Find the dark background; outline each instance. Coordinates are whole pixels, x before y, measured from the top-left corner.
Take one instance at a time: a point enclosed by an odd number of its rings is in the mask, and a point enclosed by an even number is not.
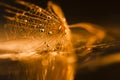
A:
[[[65,18],[66,17],[69,24],[80,22],[91,22],[96,24],[105,25],[111,24],[114,25],[119,25],[120,19],[120,4],[119,6],[120,2],[118,1],[116,2],[115,0],[113,1],[107,1],[103,0],[105,1],[99,0],[50,0],[54,2],[60,6],[61,6],[62,9],[65,14]],[[47,4],[48,0],[26,0],[24,1],[28,1],[32,3],[36,4],[45,8]],[[14,0],[0,0],[0,1],[9,3],[10,4],[15,5]],[[2,14],[2,9],[0,14],[1,16]]]

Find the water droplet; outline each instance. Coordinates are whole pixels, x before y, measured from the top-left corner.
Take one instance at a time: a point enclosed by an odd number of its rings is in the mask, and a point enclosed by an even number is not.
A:
[[[56,69],[55,68],[55,66],[52,66],[52,70]]]
[[[47,43],[47,47],[50,47],[49,43],[48,45]]]
[[[59,30],[63,27],[59,26]]]
[[[53,56],[56,56],[57,54],[57,52],[51,52],[52,57]]]
[[[48,34],[53,34],[52,31],[49,31]]]
[[[24,20],[24,22],[27,22],[27,20]]]
[[[40,7],[38,11],[41,12],[42,10]]]
[[[51,19],[51,16],[47,16],[48,19]]]
[[[44,44],[47,44],[47,42],[44,42]]]
[[[44,29],[40,29],[40,32],[44,32],[45,30]]]
[[[39,24],[39,26],[42,26],[42,24]]]
[[[87,49],[88,51],[92,51],[90,50],[93,48],[89,47]]]
[[[67,20],[64,18],[61,19],[65,22]]]
[[[33,28],[36,28],[37,26],[38,25],[33,25]]]
[[[67,28],[65,31],[66,35],[68,32]]]
[[[57,49],[55,48],[53,48],[53,51],[57,51]]]

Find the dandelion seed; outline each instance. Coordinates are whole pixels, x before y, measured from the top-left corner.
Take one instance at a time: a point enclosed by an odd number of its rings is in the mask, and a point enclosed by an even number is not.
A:
[[[15,51],[22,52],[26,53],[26,51],[35,51],[34,55],[35,54],[39,54],[37,53],[41,54],[36,56],[41,56],[42,58],[40,59],[41,61],[42,66],[40,66],[42,70],[40,71],[47,70],[43,73],[44,72],[39,72],[43,75],[42,76],[45,74],[44,79],[41,80],[52,80],[48,78],[45,78],[46,76],[49,77],[48,74],[50,72],[53,77],[56,73],[58,74],[54,77],[57,78],[57,77],[62,78],[58,80],[73,80],[74,73],[74,69],[73,65],[70,64],[74,62],[75,62],[73,44],[75,44],[71,42],[71,33],[69,28],[71,28],[77,26],[81,26],[81,24],[76,24],[71,26],[73,27],[67,27],[70,25],[68,25],[61,9],[59,6],[51,2],[48,3],[48,6],[49,10],[43,9],[42,8],[28,2],[25,2],[21,0],[17,0],[17,3],[27,7],[31,10],[29,11],[25,11],[24,9],[20,9],[3,3],[4,6],[10,8],[8,9],[14,10],[11,12],[7,12],[16,16],[12,17],[14,16],[6,16],[6,17],[9,21],[5,27],[9,29],[8,34],[9,35],[10,34],[14,35],[19,36],[18,41],[17,40],[10,42],[10,44],[7,43],[7,45],[3,44],[0,44],[0,49],[3,50],[1,49],[8,51]],[[102,30],[91,27],[91,25],[82,24],[82,28],[84,28],[89,32],[93,34],[95,36],[90,37],[86,43],[85,46],[91,46],[96,40],[105,38],[104,37],[104,32]],[[51,66],[55,66],[55,68],[56,72],[51,72],[48,70],[51,70]],[[31,54],[29,53],[20,56],[20,58],[24,57],[29,58],[25,56]],[[62,72],[64,76],[60,76],[58,75],[60,71]],[[35,35],[35,38],[31,40],[32,39],[29,40],[30,37],[34,37]],[[47,47],[51,47],[49,51]],[[50,34],[54,34],[50,36],[47,35]],[[41,33],[43,32],[46,32],[46,34]],[[33,77],[33,75],[31,79],[35,79]],[[103,32],[101,36],[100,33],[102,32]],[[43,55],[42,54],[42,53],[47,53]],[[29,71],[32,72],[35,70],[33,68],[33,71]],[[26,39],[24,40],[24,35]],[[17,12],[13,12],[15,11],[19,11]],[[23,39],[23,40],[19,40],[19,39]],[[40,69],[38,66],[36,67]],[[32,69],[30,66],[30,70]],[[31,61],[31,60],[32,59],[28,60]],[[37,73],[39,73],[38,70]],[[30,80],[29,77],[28,80]],[[58,70],[56,69],[59,68]],[[27,76],[30,77],[32,76]],[[60,31],[61,29],[61,33]],[[68,56],[69,54],[69,58]],[[57,55],[57,59],[56,57]]]

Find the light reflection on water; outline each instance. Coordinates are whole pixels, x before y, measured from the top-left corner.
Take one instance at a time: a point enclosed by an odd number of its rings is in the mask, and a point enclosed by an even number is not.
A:
[[[30,54],[32,55],[27,55],[31,53],[23,53],[19,55],[17,54],[12,54],[14,53],[10,54],[11,53],[4,55],[0,55],[0,79],[9,80],[73,80],[74,76],[74,63],[69,61],[68,57],[66,57],[62,55],[56,54],[55,52],[53,53],[46,53],[42,55],[37,54],[33,53]]]

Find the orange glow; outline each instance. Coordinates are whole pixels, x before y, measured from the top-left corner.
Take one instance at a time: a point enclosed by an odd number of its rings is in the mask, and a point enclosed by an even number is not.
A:
[[[90,53],[95,45],[94,44],[100,42],[105,39],[106,35],[106,30],[97,25],[90,23],[78,23],[70,25],[67,24],[66,20],[61,8],[57,5],[51,2],[48,2],[48,9],[44,9],[36,5],[26,2],[17,0],[16,3],[26,7],[30,10],[28,10],[20,9],[4,3],[0,2],[0,6],[1,5],[7,8],[6,11],[9,14],[15,15],[14,16],[5,16],[5,17],[8,21],[9,22],[4,25],[5,26],[6,34],[7,39],[3,40],[0,41],[0,59],[4,60],[8,59],[12,62],[17,61],[19,62],[14,65],[11,64],[4,73],[3,69],[0,69],[0,75],[3,74],[16,76],[14,77],[21,80],[27,79],[28,80],[74,80],[74,76],[76,72],[76,63],[78,59],[79,56],[82,57]],[[112,57],[110,56],[106,57],[108,58],[97,59],[96,62],[91,62],[91,64],[95,64],[97,61],[101,63],[94,66],[98,65],[102,65],[111,63],[115,61],[120,61],[119,57],[115,57],[118,55]],[[76,48],[76,45],[81,44],[83,41],[84,43],[83,45]],[[78,31],[81,30],[81,28],[84,29],[82,33]],[[81,67],[87,66],[85,65],[81,65]],[[86,61],[90,59],[88,58],[87,57]],[[79,50],[77,54],[76,51]],[[78,29],[74,31],[74,29]],[[3,67],[1,68],[4,68],[4,64]]]

